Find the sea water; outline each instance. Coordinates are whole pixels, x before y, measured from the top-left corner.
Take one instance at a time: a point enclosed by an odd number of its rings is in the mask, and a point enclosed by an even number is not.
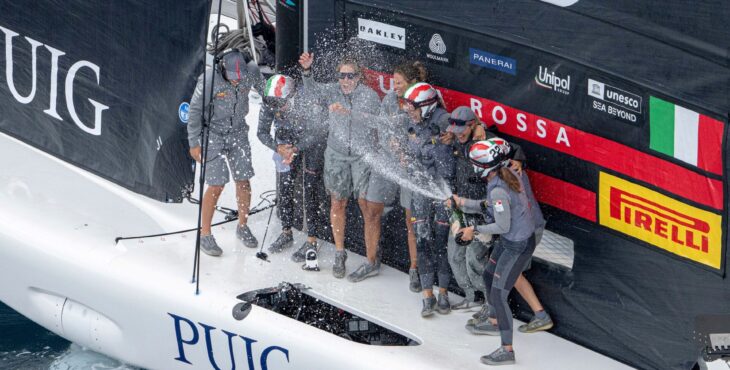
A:
[[[0,370],[86,370],[90,369],[97,370],[107,369],[128,370],[135,370],[137,369],[95,352],[87,350],[56,335],[23,316],[4,304],[0,303]]]

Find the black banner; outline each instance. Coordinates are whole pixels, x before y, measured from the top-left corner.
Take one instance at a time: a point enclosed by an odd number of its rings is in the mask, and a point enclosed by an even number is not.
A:
[[[103,2],[73,1],[4,2],[0,7],[0,71],[0,103],[0,130],[52,154],[137,192],[161,201],[178,202],[193,182],[192,160],[188,157],[185,130],[189,101],[197,76],[201,73],[206,24],[210,6],[208,0],[182,1],[133,2],[125,1]]]
[[[548,218],[548,229],[574,241],[575,259],[571,271],[540,260],[528,274],[543,302],[558,323],[553,332],[641,369],[690,369],[700,352],[691,345],[693,316],[727,310],[725,297],[730,291],[724,272],[727,264],[727,149],[730,73],[727,53],[727,29],[713,29],[730,10],[718,3],[704,3],[698,7],[672,2],[655,13],[650,2],[620,1],[606,5],[599,1],[581,0],[566,8],[536,1],[464,1],[449,7],[429,0],[414,7],[411,1],[372,1],[336,1],[334,18],[329,7],[318,15],[310,6],[310,16],[318,21],[318,30],[340,25],[339,41],[353,46],[353,39],[370,49],[359,55],[368,69],[368,84],[382,94],[392,89],[392,67],[404,61],[418,60],[427,64],[432,83],[440,89],[449,110],[463,104],[473,109],[487,125],[496,125],[503,136],[522,145],[527,154],[531,182]],[[403,261],[403,238],[384,239],[384,260]],[[526,304],[517,304],[523,318],[532,316]],[[689,28],[683,18],[704,26]],[[359,240],[348,231],[352,246]],[[332,25],[322,24],[321,19],[332,19]]]

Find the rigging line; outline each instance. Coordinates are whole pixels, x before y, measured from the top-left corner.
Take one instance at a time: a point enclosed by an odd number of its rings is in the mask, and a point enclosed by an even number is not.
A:
[[[203,121],[201,144],[202,145],[201,172],[199,182],[199,199],[203,199],[204,195],[204,182],[206,170],[208,150],[208,146],[209,126],[213,111],[212,109],[213,93],[215,86],[215,74],[216,64],[214,55],[214,62],[211,79],[211,84],[210,91],[208,96],[207,115]],[[201,246],[200,243],[201,236],[202,206],[203,202],[199,202],[198,211],[196,241],[193,274],[193,280],[196,284],[196,290],[194,294],[199,295],[200,259]],[[207,70],[207,55],[204,47],[204,52],[203,61],[204,65],[203,80],[203,97],[202,101],[203,109],[206,108],[205,102]],[[218,0],[218,13],[216,25],[221,25],[222,4],[222,0]],[[217,31],[215,39],[215,48],[217,52],[220,34]],[[210,32],[210,22],[208,19],[205,36]]]
[[[160,237],[179,234],[198,230],[195,228],[188,228],[190,229],[179,230],[170,232],[138,236],[124,237],[119,237],[115,238],[115,244],[118,244],[119,241],[125,240],[146,239],[144,238]],[[250,210],[249,215],[254,215],[276,206],[276,201],[271,201],[270,199],[262,197],[262,200],[254,207]],[[227,218],[223,221],[218,222],[211,225],[212,227],[217,226],[224,224],[229,223],[235,220],[238,220],[238,216],[236,216],[231,218]],[[262,207],[262,203],[267,202],[268,204]]]

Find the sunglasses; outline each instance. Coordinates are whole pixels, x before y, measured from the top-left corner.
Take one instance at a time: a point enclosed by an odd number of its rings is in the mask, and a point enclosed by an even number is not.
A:
[[[399,97],[398,99],[401,106],[405,105],[409,105],[415,108],[416,107],[416,103],[403,97]]]
[[[464,120],[462,120],[451,118],[448,119],[450,125],[459,126],[464,126],[470,121]]]
[[[357,73],[351,72],[340,72],[339,75],[339,79],[347,79],[352,80],[358,77]]]

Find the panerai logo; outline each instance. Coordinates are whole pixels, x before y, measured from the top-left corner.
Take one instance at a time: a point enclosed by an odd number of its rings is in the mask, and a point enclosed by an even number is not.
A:
[[[406,31],[404,28],[366,19],[358,18],[358,38],[402,49],[405,49],[406,35]]]
[[[562,94],[569,95],[571,86],[571,79],[570,75],[563,77],[556,75],[555,70],[552,71],[546,67],[540,66],[539,67],[538,73],[535,77],[535,82],[538,86],[549,89]]]
[[[50,89],[48,108],[42,112],[60,121],[64,120],[57,110],[59,70],[59,58],[67,53],[28,37],[23,37],[27,43],[19,43],[18,47],[23,47],[22,44],[30,45],[31,51],[31,63],[17,63],[22,68],[30,68],[30,74],[27,70],[17,74],[23,76],[31,74],[30,91],[24,96],[19,93],[15,85],[13,69],[15,65],[13,54],[13,46],[14,40],[19,34],[0,25],[0,32],[4,33],[5,51],[6,81],[11,94],[20,104],[27,104],[33,101],[36,93],[38,73],[37,62],[40,46],[44,46],[50,55],[50,81],[48,85]],[[92,135],[101,135],[102,123],[102,113],[110,107],[92,99],[87,100],[94,108],[94,114],[93,125],[82,122],[76,111],[74,88],[76,80],[83,78],[77,75],[81,69],[87,69],[91,71],[96,79],[95,84],[100,85],[100,67],[90,61],[81,60],[71,63],[66,74],[63,86],[67,111],[72,121],[83,131]]]
[[[487,68],[514,75],[517,73],[517,61],[514,59],[492,53],[474,48],[469,48],[470,58],[470,63],[476,65]]]

